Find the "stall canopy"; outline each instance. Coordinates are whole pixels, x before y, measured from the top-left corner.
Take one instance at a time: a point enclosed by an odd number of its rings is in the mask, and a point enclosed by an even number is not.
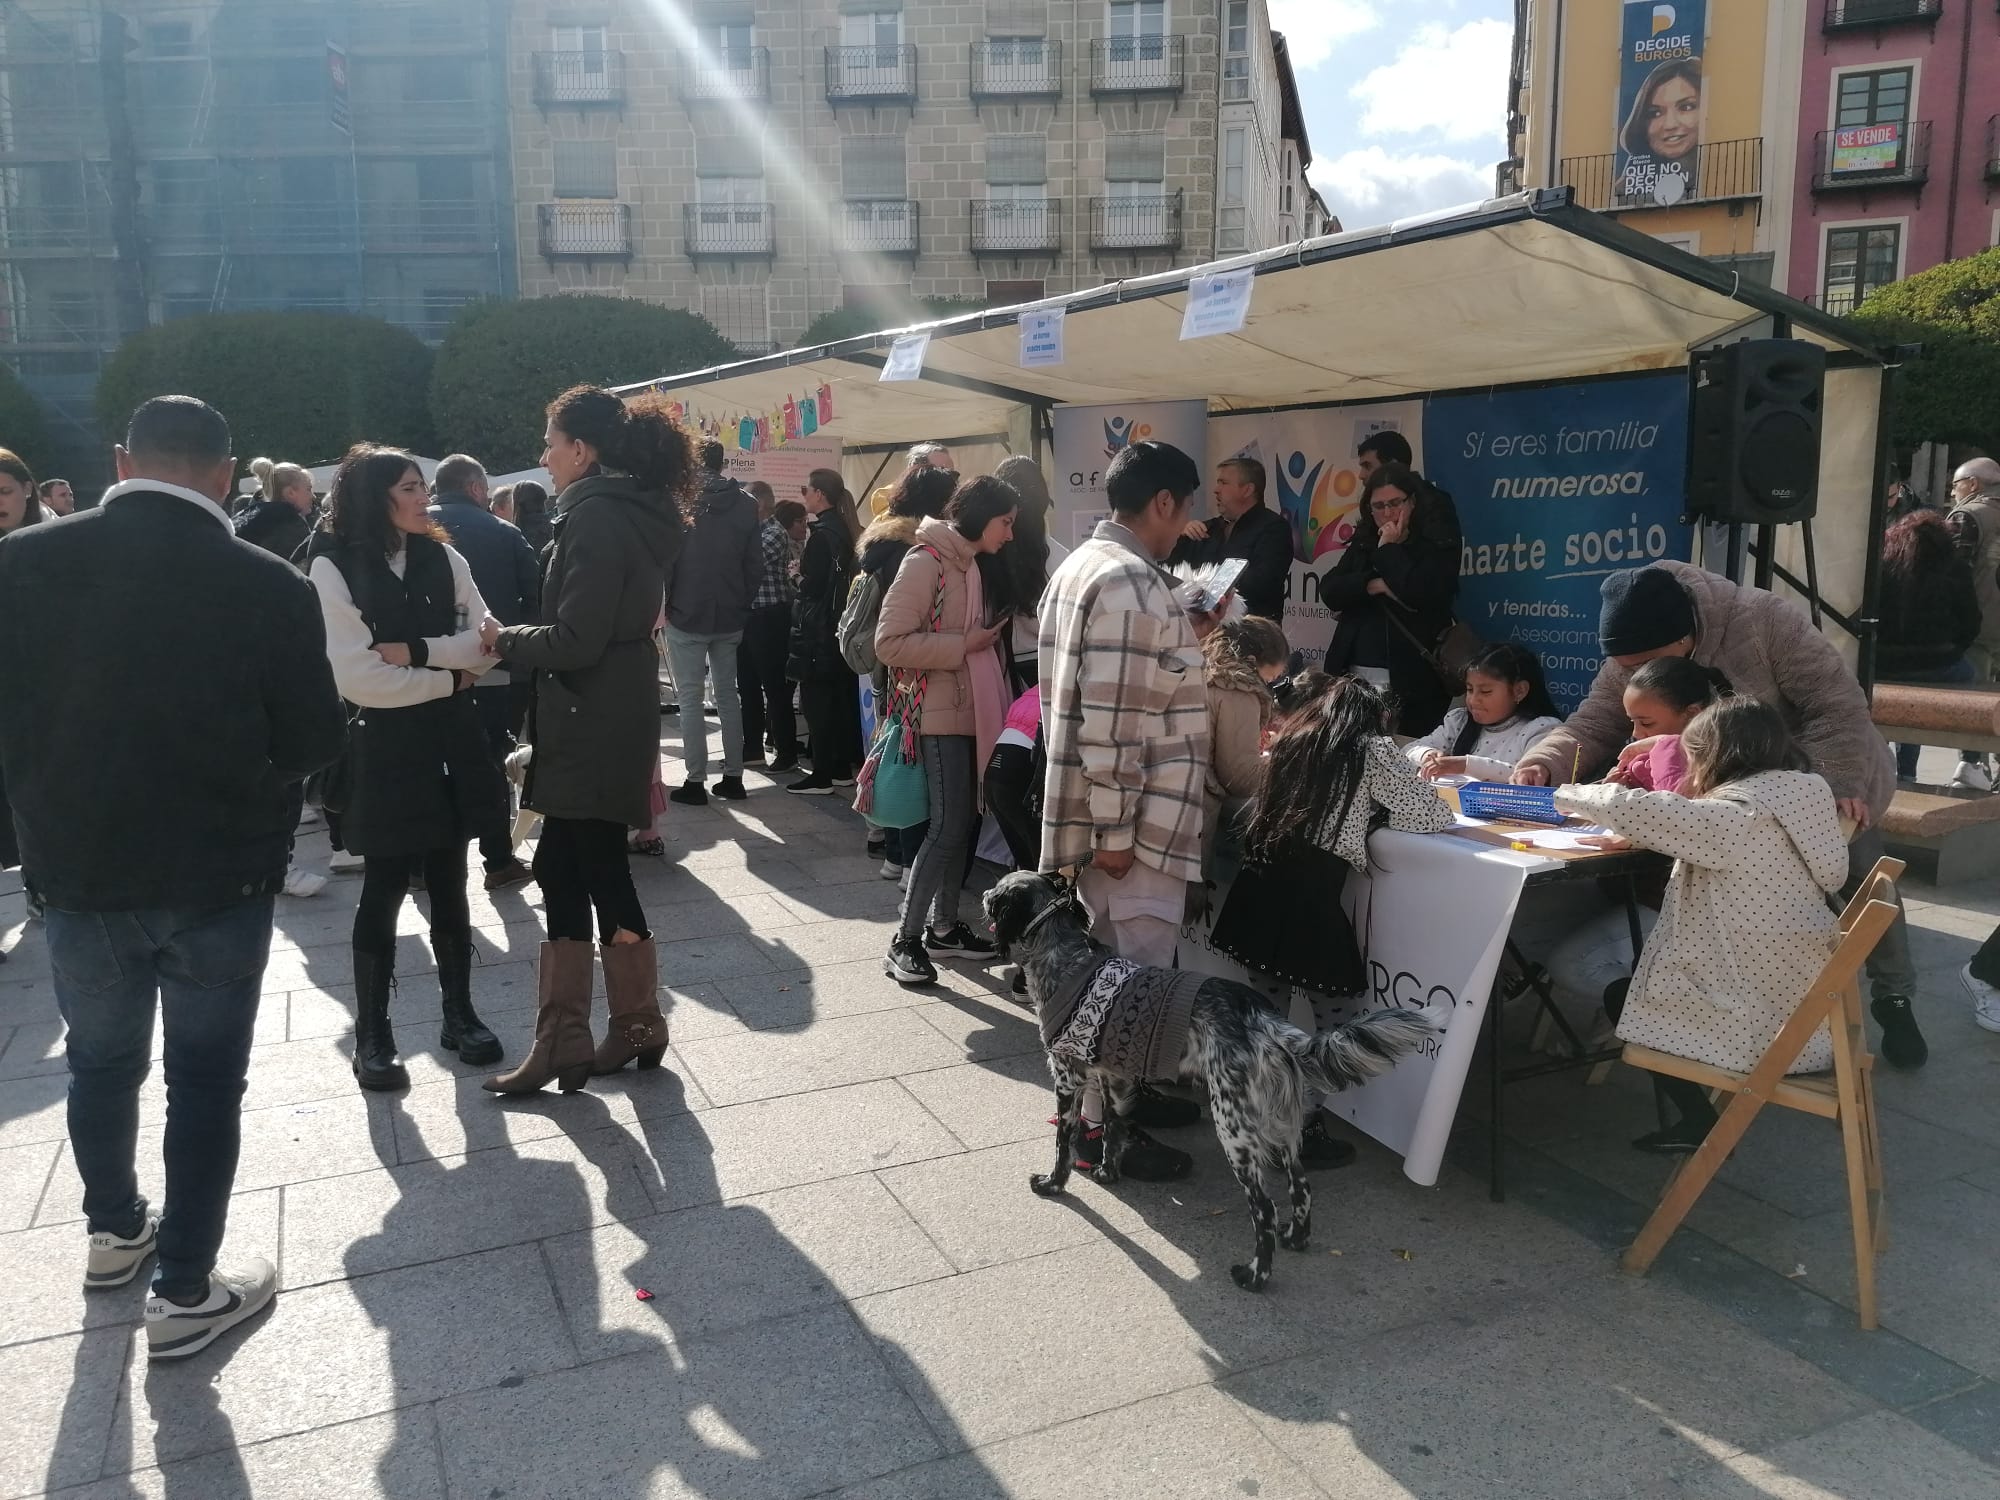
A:
[[[1041,432],[1037,414],[1057,404],[1204,398],[1212,414],[1413,397],[1432,393],[1684,369],[1692,348],[1780,331],[1829,349],[1818,544],[1822,598],[1838,612],[1862,613],[1881,458],[1876,442],[1886,361],[1838,319],[1574,205],[1568,189],[1542,190],[1051,299],[924,324],[931,337],[919,380],[880,382],[879,367],[901,329],[627,386],[660,391],[703,410],[771,411],[806,389],[831,388],[833,420],[827,428],[853,450],[1004,437],[1017,452]],[[1247,265],[1256,273],[1250,315],[1241,332],[1184,342],[1179,337],[1191,278]],[[1023,368],[1018,323],[1026,310],[1065,308],[1065,357],[1059,365]],[[1797,527],[1780,539],[1779,562],[1802,574]]]

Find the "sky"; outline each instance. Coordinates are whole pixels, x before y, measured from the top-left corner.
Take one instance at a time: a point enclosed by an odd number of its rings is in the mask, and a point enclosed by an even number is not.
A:
[[[1376,226],[1413,213],[1485,199],[1493,194],[1495,164],[1505,155],[1505,93],[1513,18],[1510,0],[1267,0],[1272,26],[1288,39],[1314,156],[1308,176],[1347,229]]]

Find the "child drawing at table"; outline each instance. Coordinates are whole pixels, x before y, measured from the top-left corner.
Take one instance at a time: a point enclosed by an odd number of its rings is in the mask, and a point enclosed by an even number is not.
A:
[[[1347,872],[1368,868],[1367,836],[1378,826],[1425,834],[1451,829],[1454,815],[1389,738],[1390,708],[1383,692],[1357,677],[1334,678],[1277,724],[1266,755],[1257,798],[1244,834],[1243,866],[1225,900],[1210,937],[1213,947],[1282,984],[1308,990],[1320,1030],[1333,1024],[1331,997],[1356,994],[1366,987],[1362,948],[1339,901]],[[1329,1136],[1318,1096],[1311,1097],[1300,1157],[1308,1167],[1339,1165],[1353,1150]]]
[[[1680,733],[1688,770],[1679,795],[1614,784],[1560,787],[1554,795],[1558,810],[1581,815],[1675,859],[1662,908],[1616,1020],[1619,1038],[1722,1068],[1748,1072],[1770,1045],[1831,951],[1838,923],[1826,900],[1847,878],[1847,848],[1832,790],[1809,766],[1777,711],[1753,700],[1732,698],[1703,710]],[[1686,1154],[1697,1147],[1718,1118],[1703,1089],[1682,1080],[1659,1080],[1681,1115],[1677,1124],[1634,1140],[1635,1148],[1658,1154]],[[1792,1066],[1797,1073],[1831,1066],[1831,1035],[1822,1027]]]
[[[1481,780],[1507,782],[1519,757],[1562,722],[1547,689],[1543,665],[1537,653],[1513,641],[1485,645],[1467,664],[1463,707],[1451,709],[1438,729],[1405,747],[1405,752],[1426,778],[1468,775]]]
[[[1204,788],[1204,868],[1206,873],[1221,846],[1222,867],[1232,870],[1240,840],[1240,820],[1235,816],[1261,787],[1266,732],[1277,709],[1270,685],[1286,673],[1290,649],[1282,629],[1273,620],[1247,616],[1224,620],[1202,642],[1211,753]]]

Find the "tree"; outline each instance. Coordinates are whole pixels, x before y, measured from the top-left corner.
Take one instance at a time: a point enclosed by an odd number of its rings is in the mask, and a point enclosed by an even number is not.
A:
[[[436,446],[427,404],[410,396],[427,388],[433,354],[415,335],[372,317],[295,311],[203,315],[176,320],[135,335],[120,345],[99,379],[95,399],[101,427],[120,440],[135,407],[161,394],[193,394],[216,408],[228,420],[239,460],[259,455],[309,466],[334,461],[356,442],[374,442],[427,454]]]
[[[1922,344],[1923,354],[1903,369],[1897,386],[1892,443],[1904,465],[1917,446],[1926,442],[1974,447],[1989,453],[2000,452],[2000,248],[1946,263],[1889,285],[1869,296],[1853,316],[1871,342],[1882,345]]]
[[[935,297],[918,299],[907,307],[841,308],[821,314],[812,321],[798,340],[796,347],[811,348],[896,327],[939,320],[983,309],[990,305],[986,300]]]
[[[493,473],[505,473],[534,466],[539,459],[547,403],[564,390],[577,384],[622,385],[735,360],[739,352],[706,319],[686,311],[636,300],[590,295],[564,295],[519,301],[483,301],[466,308],[448,330],[432,376],[431,403],[440,433],[449,448],[478,456]]]
[[[57,458],[43,412],[31,392],[9,369],[0,364],[0,447],[13,451],[39,476],[47,476]]]

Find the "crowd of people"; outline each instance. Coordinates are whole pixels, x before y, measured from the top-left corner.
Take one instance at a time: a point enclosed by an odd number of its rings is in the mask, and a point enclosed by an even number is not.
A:
[[[753,767],[798,796],[855,796],[901,903],[883,972],[898,985],[934,984],[939,961],[990,962],[994,946],[962,913],[986,816],[1016,866],[1073,873],[1097,935],[1129,961],[1169,968],[1191,914],[1282,1004],[1300,990],[1319,1016],[1364,987],[1366,951],[1337,897],[1378,827],[1437,834],[1454,823],[1435,783],[1456,776],[1553,787],[1556,804],[1674,860],[1646,894],[1648,939],[1635,965],[1621,907],[1571,933],[1547,965],[1620,1035],[1726,1067],[1747,1067],[1775,1034],[1833,939],[1832,905],[1873,867],[1896,770],[1852,671],[1794,604],[1674,561],[1603,580],[1598,678],[1565,722],[1530,647],[1489,641],[1448,674],[1441,645],[1458,626],[1459,515],[1394,432],[1368,438],[1358,527],[1319,589],[1340,618],[1321,668],[1308,670],[1283,631],[1293,548],[1253,457],[1217,466],[1212,517],[1194,517],[1203,471],[1171,445],[1134,442],[1105,473],[1106,518],[1072,550],[1050,539],[1050,492],[1031,457],[964,474],[940,444],[921,444],[863,518],[837,470],[813,469],[795,500],[730,477],[722,445],[692,439],[662,400],[576,386],[549,404],[542,462],[553,484],[493,488],[475,457],[451,455],[428,482],[415,456],[364,443],[343,458],[322,501],[306,469],[258,459],[254,495],[231,516],[237,466],[224,416],[187,396],[147,401],[116,452],[119,482],[79,515],[5,451],[0,460],[0,858],[19,864],[46,923],[71,1067],[70,1131],[89,1229],[86,1285],[123,1285],[158,1256],[145,1320],[153,1358],[191,1355],[271,1300],[271,1266],[217,1269],[259,988],[279,892],[309,897],[325,885],[294,853],[298,829],[319,819],[361,884],[352,930],[355,1082],[370,1091],[408,1086],[395,1034],[394,942],[404,898],[426,889],[442,1048],[479,1067],[503,1062],[503,1045],[473,1008],[468,846],[478,844],[487,891],[534,881],[545,921],[531,1049],[483,1087],[513,1096],[665,1060],[657,948],[629,860],[666,852],[658,822],[670,807],[745,800]],[[1935,573],[1992,593],[2000,499],[1993,520],[1912,514],[1890,532],[1884,653],[1903,672],[1950,683],[1993,671],[1992,624],[1927,582]],[[1900,918],[1870,960],[1873,1012],[1891,1065],[1925,1062],[1907,935]],[[168,1089],[165,1217],[138,1191],[133,1152],[157,1000]],[[1147,1086],[1133,1094],[1122,1172],[1153,1181],[1186,1173],[1191,1158],[1147,1133],[1196,1116],[1189,1099]],[[1665,1155],[1693,1150],[1715,1119],[1704,1095],[1676,1090],[1679,1121],[1634,1143]],[[1965,970],[1980,1024],[2000,1031],[2000,939]],[[660,768],[661,658],[672,678],[684,774],[669,792]],[[1315,1106],[1300,1151],[1318,1169],[1354,1156]],[[1102,1154],[1107,1100],[1086,1095],[1081,1158]],[[1962,469],[1968,499],[2000,497],[2000,465]],[[101,693],[65,691],[78,652],[102,664]],[[720,722],[723,760],[711,782],[704,689]],[[922,794],[890,815],[889,778]],[[527,816],[540,819],[530,864],[517,852]],[[880,728],[863,742],[864,682]],[[607,1023],[591,1024],[600,967]]]

